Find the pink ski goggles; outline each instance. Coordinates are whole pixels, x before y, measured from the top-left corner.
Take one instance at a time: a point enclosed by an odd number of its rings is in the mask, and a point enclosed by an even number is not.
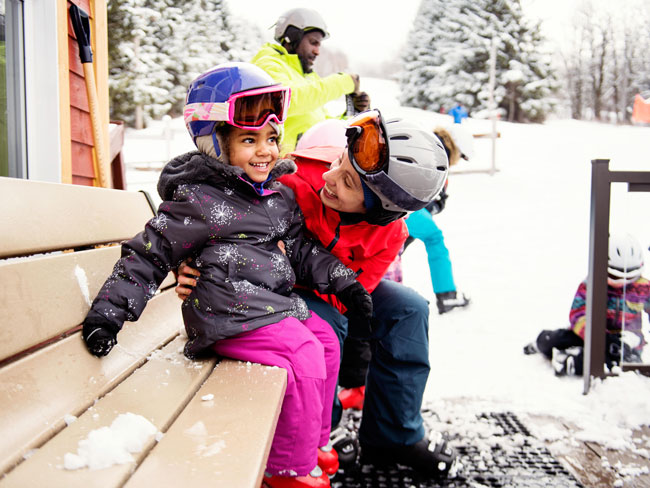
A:
[[[223,121],[229,124],[242,129],[259,130],[271,119],[275,119],[277,123],[282,124],[286,119],[290,101],[291,88],[274,85],[231,94],[226,102],[199,102],[187,104],[184,110],[184,119],[186,124],[196,121]]]

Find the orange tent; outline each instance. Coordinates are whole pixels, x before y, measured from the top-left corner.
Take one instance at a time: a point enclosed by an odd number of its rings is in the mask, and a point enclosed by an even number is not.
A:
[[[641,123],[650,123],[650,99],[645,101],[640,94],[637,94],[634,101],[632,117],[632,122]]]

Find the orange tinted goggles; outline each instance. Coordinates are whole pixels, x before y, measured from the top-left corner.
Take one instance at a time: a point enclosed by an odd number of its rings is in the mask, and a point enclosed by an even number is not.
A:
[[[346,130],[346,135],[348,142],[348,153],[350,161],[357,171],[362,175],[376,173],[387,169],[389,158],[389,150],[386,129],[383,123],[381,115],[378,110],[372,110],[362,113],[348,121],[348,127]]]

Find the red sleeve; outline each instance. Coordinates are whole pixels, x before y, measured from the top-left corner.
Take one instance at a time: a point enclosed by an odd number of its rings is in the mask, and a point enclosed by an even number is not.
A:
[[[357,279],[369,292],[374,291],[388,269],[399,253],[408,236],[408,232],[404,219],[400,219],[390,225],[390,232],[384,233],[381,237],[381,245],[374,245],[373,248],[377,250],[373,255],[367,256],[363,259],[356,259],[347,266],[356,271],[360,269],[361,271]]]

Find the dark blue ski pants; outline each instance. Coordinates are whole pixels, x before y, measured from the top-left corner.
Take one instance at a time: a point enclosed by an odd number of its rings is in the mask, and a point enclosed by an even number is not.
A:
[[[367,374],[364,407],[360,432],[360,441],[379,447],[389,447],[414,444],[424,437],[424,433],[421,405],[430,367],[428,357],[428,328],[429,302],[412,289],[388,280],[382,280],[372,294],[373,302],[373,335],[371,339],[372,355]],[[334,308],[310,292],[300,290],[300,294],[307,302],[308,307],[329,323],[334,329],[342,345],[347,332],[347,319]],[[340,404],[336,397],[333,427],[340,418]]]

